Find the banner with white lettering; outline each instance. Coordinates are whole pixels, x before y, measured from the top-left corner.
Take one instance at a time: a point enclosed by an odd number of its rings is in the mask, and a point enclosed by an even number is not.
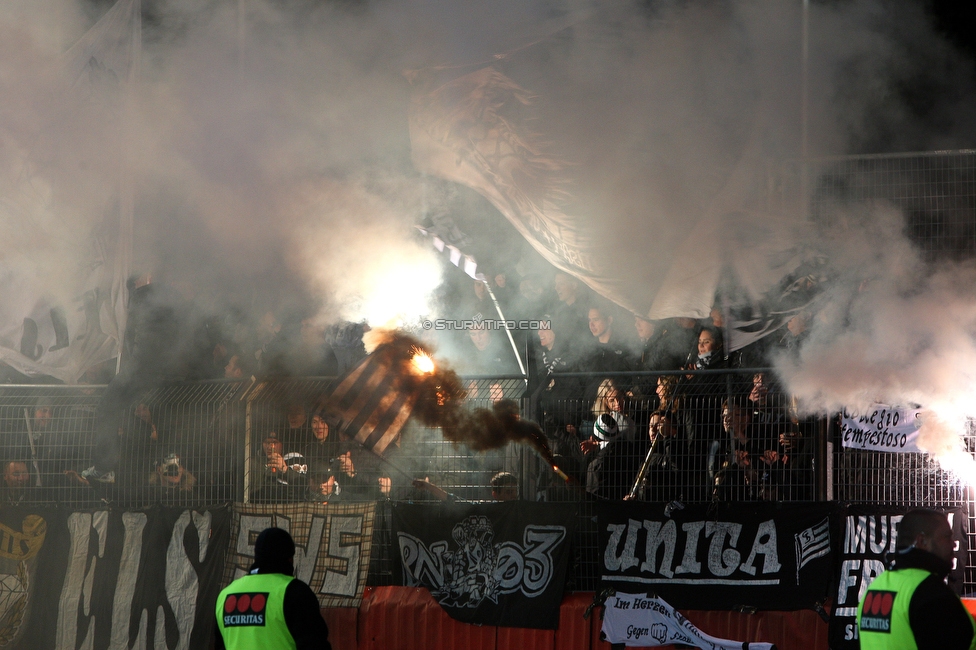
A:
[[[71,648],[207,648],[213,635],[213,609],[228,543],[230,512],[227,507],[204,508],[199,510],[161,507],[135,511],[71,511],[60,509],[20,507],[0,509],[0,646],[38,649]]]
[[[901,407],[879,404],[873,404],[864,411],[844,410],[841,423],[842,446],[846,448],[887,452],[919,452],[917,441],[921,424],[919,417],[922,409]]]
[[[829,503],[776,504],[772,503],[740,503],[691,505],[665,513],[665,504],[621,502],[602,504],[598,519],[600,537],[601,587],[629,593],[655,592],[678,608],[721,610],[753,607],[763,610],[794,610],[815,607],[827,595],[832,564],[831,541],[837,537],[832,525],[835,506]]]
[[[624,644],[629,647],[655,647],[678,644],[709,650],[773,650],[773,644],[764,642],[746,642],[721,639],[704,633],[660,597],[644,594],[616,594],[606,599],[601,632],[603,639],[611,644]]]
[[[904,514],[913,508],[857,505],[846,508],[842,518],[842,535],[837,551],[837,586],[829,629],[829,645],[834,650],[856,650],[859,646],[856,618],[857,606],[873,579],[886,569],[885,555],[895,551],[898,526]],[[965,580],[965,568],[969,551],[968,540],[968,518],[964,509],[951,509],[946,511],[951,525],[956,546],[953,569],[949,576],[949,585],[959,593]]]
[[[375,502],[359,503],[335,504],[302,503],[265,505],[239,504],[235,507],[235,516],[231,527],[230,542],[221,588],[248,572],[254,560],[254,543],[259,533],[270,526],[288,530],[296,543],[295,576],[308,584],[317,596],[321,607],[356,607],[360,605],[367,578],[372,545]]]
[[[477,504],[394,505],[393,520],[404,586],[424,586],[452,618],[474,624],[543,629],[557,629],[572,536],[575,525],[575,504],[506,502]]]

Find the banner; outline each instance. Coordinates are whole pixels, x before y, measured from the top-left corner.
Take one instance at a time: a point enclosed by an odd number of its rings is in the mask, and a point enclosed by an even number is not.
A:
[[[609,644],[625,644],[629,647],[654,647],[679,644],[710,650],[771,650],[775,647],[771,643],[730,641],[711,636],[701,631],[665,601],[657,596],[641,594],[620,594],[606,598],[601,634]]]
[[[421,505],[396,504],[392,512],[404,586],[424,586],[453,619],[474,624],[556,630],[575,521],[575,506],[571,504],[506,502],[502,503]]]
[[[857,607],[872,580],[886,569],[885,555],[895,551],[898,525],[904,514],[913,508],[899,508],[864,505],[848,507],[843,514],[843,535],[838,546],[837,586],[829,629],[829,645],[834,650],[856,650],[859,646],[856,618]],[[952,570],[949,576],[949,585],[959,592],[964,582],[968,553],[968,519],[965,509],[949,509],[947,513],[957,545]]]
[[[367,578],[371,551],[375,509],[375,502],[327,505],[307,503],[264,505],[238,504],[235,508],[235,515],[230,536],[232,546],[228,553],[221,588],[248,572],[254,560],[254,543],[259,533],[269,527],[277,527],[289,531],[296,543],[295,576],[308,584],[317,596],[321,607],[356,607],[360,605]]]
[[[67,383],[76,383],[86,370],[118,355],[125,325],[126,281],[131,265],[133,196],[132,167],[126,159],[127,106],[138,74],[141,43],[140,0],[119,0],[62,58],[57,88],[51,88],[37,117],[37,132],[29,135],[29,147],[19,147],[16,140],[27,134],[0,134],[0,149],[24,154],[13,159],[14,167],[0,169],[0,277],[5,291],[0,310],[0,361],[28,376],[48,375]]]
[[[76,512],[54,509],[21,507],[0,509],[0,647],[39,648],[207,648],[213,636],[213,610],[228,542],[230,511],[225,506],[200,510],[156,507],[149,510]]]
[[[908,408],[879,404],[874,404],[861,413],[845,409],[842,418],[841,426],[842,446],[846,448],[887,452],[919,452],[917,441],[921,425],[920,418],[921,408]]]
[[[598,520],[601,554],[601,587],[632,593],[656,592],[676,607],[717,610],[737,609],[743,606],[767,610],[793,610],[813,607],[827,596],[830,575],[833,504],[817,503],[790,504],[748,503],[690,505],[666,515],[664,504],[619,502],[602,504]]]

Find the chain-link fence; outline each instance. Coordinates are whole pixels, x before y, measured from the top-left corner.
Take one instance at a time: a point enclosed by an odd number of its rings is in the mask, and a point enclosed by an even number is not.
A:
[[[972,259],[976,254],[976,149],[910,153],[833,157],[793,162],[770,170],[766,206],[771,210],[808,213],[813,222],[826,231],[856,228],[867,210],[892,206],[904,215],[903,230],[918,251],[930,262]],[[970,549],[976,548],[976,513],[972,490],[945,473],[924,453],[892,454],[845,450],[830,437],[828,497],[843,502],[863,502],[902,506],[963,506],[969,513]],[[976,578],[972,553],[967,572],[967,591],[971,591]],[[969,453],[974,452],[974,435],[971,429],[964,438]]]
[[[826,228],[853,226],[859,209],[885,202],[903,211],[905,218],[905,232],[919,249],[930,259],[968,259],[976,255],[976,149],[929,152],[833,157],[791,162],[770,172],[767,195],[767,208],[779,211],[803,211],[803,193],[809,192],[809,213],[814,222]]]
[[[913,506],[964,506],[972,513],[973,491],[942,471],[925,455],[844,450],[839,444],[836,424],[826,418],[799,417],[790,398],[777,390],[768,373],[736,372],[624,373],[612,376],[556,375],[555,380],[530,392],[521,378],[466,378],[467,408],[490,407],[500,398],[515,399],[524,418],[540,422],[553,455],[553,462],[571,481],[562,480],[548,460],[525,444],[508,444],[497,450],[479,451],[450,442],[441,431],[410,423],[382,460],[339,434],[339,421],[321,407],[334,382],[326,377],[261,382],[223,381],[174,384],[154,389],[136,399],[119,414],[121,456],[115,484],[84,486],[75,474],[93,463],[95,415],[102,387],[0,386],[0,433],[3,443],[3,508],[23,503],[49,503],[72,507],[140,507],[159,503],[181,505],[235,501],[374,500],[379,502],[370,581],[389,585],[394,579],[389,503],[396,501],[488,501],[503,496],[492,491],[492,478],[509,474],[517,489],[508,493],[523,500],[577,503],[579,522],[570,589],[596,588],[599,562],[596,517],[601,499],[634,498],[656,502],[835,500]],[[966,440],[972,451],[976,437],[971,430]],[[967,591],[976,586],[973,576],[967,574]],[[285,465],[272,462],[275,452]]]

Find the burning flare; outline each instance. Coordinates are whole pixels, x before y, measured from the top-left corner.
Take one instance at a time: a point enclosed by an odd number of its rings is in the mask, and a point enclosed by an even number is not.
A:
[[[397,390],[417,395],[410,416],[428,427],[440,428],[445,439],[458,444],[463,443],[476,452],[500,448],[510,442],[527,444],[536,450],[555,473],[565,480],[570,480],[556,465],[543,432],[537,423],[521,419],[518,404],[511,400],[499,400],[491,409],[483,408],[468,409],[464,403],[467,394],[458,375],[451,369],[434,363],[432,356],[422,343],[400,331],[374,329],[363,337],[375,358],[380,359],[397,377]],[[326,405],[341,413],[342,409],[328,402],[333,400],[329,397]]]
[[[411,358],[412,369],[415,373],[423,375],[428,374],[432,374],[435,370],[435,365],[432,358],[421,348],[414,346],[412,349],[413,353],[412,360]]]

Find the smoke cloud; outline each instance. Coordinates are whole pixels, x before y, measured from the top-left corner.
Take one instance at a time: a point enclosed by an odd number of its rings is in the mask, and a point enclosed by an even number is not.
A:
[[[754,253],[803,245],[832,259],[837,280],[798,362],[781,362],[782,375],[810,408],[835,408],[875,399],[924,404],[957,431],[972,385],[974,351],[973,267],[967,263],[930,264],[903,235],[905,220],[892,205],[838,211],[848,222],[816,233],[791,227],[804,222],[804,210],[782,206],[769,213],[770,161],[797,157],[801,151],[801,3],[655,3],[378,1],[374,2],[144,0],[142,65],[136,87],[91,84],[84,98],[64,92],[60,57],[114,2],[17,0],[0,8],[0,273],[19,298],[0,304],[1,319],[19,324],[28,293],[67,303],[78,293],[70,280],[91,262],[90,235],[113,209],[119,173],[131,173],[135,196],[133,270],[164,269],[178,283],[191,286],[216,311],[240,304],[257,316],[268,308],[373,322],[428,313],[442,266],[410,228],[432,212],[448,214],[459,205],[413,170],[407,124],[411,87],[404,72],[434,66],[449,78],[497,61],[530,92],[549,92],[539,125],[553,150],[568,163],[582,223],[598,243],[596,253],[619,268],[619,288],[633,310],[643,314],[683,267],[682,278],[713,275],[731,260],[750,259],[750,286],[757,292],[783,275],[772,257]],[[970,64],[935,33],[921,5],[865,0],[810,4],[809,155],[953,147],[972,134]],[[671,315],[706,315],[714,287],[706,283]],[[726,216],[739,209],[760,216],[750,232],[768,233],[762,242],[742,241],[742,223]],[[500,214],[467,233],[480,242],[498,242]]]

